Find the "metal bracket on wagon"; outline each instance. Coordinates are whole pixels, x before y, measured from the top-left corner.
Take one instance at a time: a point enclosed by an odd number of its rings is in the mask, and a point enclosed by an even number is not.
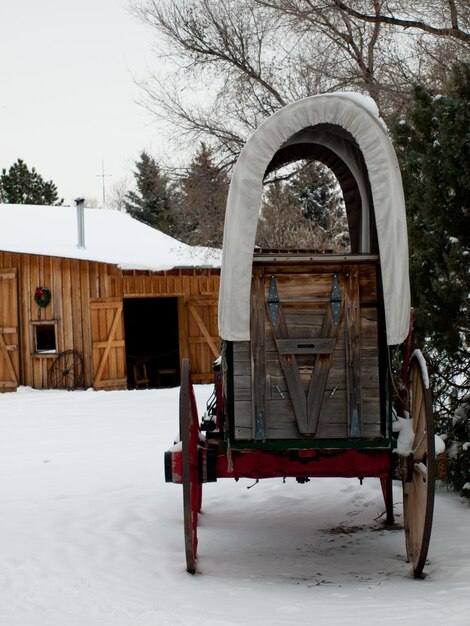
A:
[[[267,302],[269,310],[272,323],[276,328],[278,319],[279,305],[280,301],[277,289],[277,285],[275,276],[271,276],[268,298]]]
[[[212,448],[198,447],[198,453],[199,483],[217,482],[217,450]],[[182,449],[177,443],[173,448],[165,452],[164,456],[165,482],[169,483],[182,484]]]
[[[341,311],[341,307],[342,299],[338,279],[336,273],[333,277],[332,286],[331,296],[330,297],[331,309],[334,325],[337,327],[340,321]]]

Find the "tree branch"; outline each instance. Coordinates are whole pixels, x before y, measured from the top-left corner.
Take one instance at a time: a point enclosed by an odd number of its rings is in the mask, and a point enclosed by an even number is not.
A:
[[[435,27],[421,20],[398,18],[392,15],[377,14],[373,15],[363,13],[349,6],[340,0],[333,0],[332,5],[354,17],[365,22],[387,24],[401,27],[405,29],[414,28],[435,36],[448,37],[470,44],[470,33],[460,29],[458,25],[457,14],[455,3],[450,0],[449,5],[451,12],[451,26],[446,28]]]

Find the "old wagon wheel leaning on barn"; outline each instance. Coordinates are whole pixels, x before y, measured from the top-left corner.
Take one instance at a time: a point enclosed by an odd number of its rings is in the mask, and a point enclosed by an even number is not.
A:
[[[84,382],[84,365],[82,356],[77,350],[67,350],[58,354],[49,369],[48,374],[48,387],[55,389],[76,389],[83,386]]]
[[[432,400],[427,371],[425,363],[420,351],[415,351],[411,359],[408,374],[408,407],[413,435],[411,453],[402,459],[403,506],[406,546],[408,559],[412,565],[415,577],[420,577],[426,561],[430,540],[433,514],[436,466],[433,421]]]
[[[182,362],[180,398],[180,438],[182,445],[182,463],[181,474],[183,489],[184,527],[187,571],[194,574],[196,570],[197,548],[197,531],[198,515],[201,509],[202,495],[202,485],[200,481],[199,458],[199,441],[200,430],[196,403],[191,378],[189,358],[185,358]]]

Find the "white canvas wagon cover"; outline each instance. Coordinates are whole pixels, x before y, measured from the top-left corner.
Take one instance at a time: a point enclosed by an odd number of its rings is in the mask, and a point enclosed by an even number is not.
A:
[[[383,122],[379,117],[375,103],[371,99],[352,93],[313,96],[288,105],[265,120],[248,140],[240,155],[233,172],[228,196],[225,222],[219,306],[219,331],[222,338],[231,341],[248,341],[250,337],[250,297],[252,262],[256,232],[263,191],[263,179],[270,163],[279,150],[296,142],[321,144],[337,155],[347,166],[355,179],[360,196],[362,213],[359,252],[370,253],[370,220],[367,190],[370,189],[376,227],[380,260],[388,345],[395,345],[404,341],[408,333],[410,308],[410,293],[408,267],[408,246],[405,207],[401,178],[396,155]],[[351,149],[351,142],[344,139],[345,134],[357,144],[366,167],[366,180],[360,170],[357,157]]]

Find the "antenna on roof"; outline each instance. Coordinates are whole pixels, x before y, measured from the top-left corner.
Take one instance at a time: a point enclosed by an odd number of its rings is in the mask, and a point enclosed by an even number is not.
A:
[[[95,176],[99,177],[102,177],[102,189],[103,205],[103,209],[107,208],[106,207],[105,192],[105,177],[109,177],[113,176],[109,174],[105,174],[104,165],[104,160],[102,160],[102,173],[98,175]]]

